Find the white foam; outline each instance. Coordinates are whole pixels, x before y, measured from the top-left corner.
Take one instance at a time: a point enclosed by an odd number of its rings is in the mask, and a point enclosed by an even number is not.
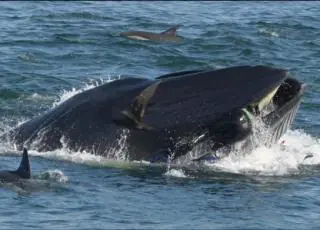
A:
[[[258,30],[259,32],[268,36],[275,37],[279,37],[279,34],[277,32],[273,31],[270,30],[265,28],[262,28]]]
[[[213,68],[216,69],[221,69],[226,67],[226,66],[214,63],[214,62],[210,63],[209,62],[208,66]]]
[[[316,165],[320,164],[320,140],[313,137],[301,130],[290,130],[278,141],[280,142],[270,148],[262,147],[255,149],[250,153],[243,155],[232,153],[228,156],[214,163],[205,163],[205,167],[214,171],[221,171],[241,174],[252,175],[277,176],[295,174],[299,174],[299,166],[304,165]],[[41,152],[29,150],[30,156],[38,156],[49,159],[67,161],[97,167],[129,168],[138,163],[144,165],[150,165],[150,163],[145,161],[140,161],[128,162],[123,155],[125,155],[124,146],[110,150],[112,157],[119,156],[112,159],[108,157],[109,153],[104,156],[96,155],[92,152],[80,151],[70,151],[65,145],[63,148],[55,151]],[[188,177],[182,169],[170,169],[163,175],[175,177]],[[1,145],[0,152],[14,152],[17,154],[22,154],[11,147]],[[313,156],[305,160],[305,156],[311,153]],[[281,141],[285,141],[285,149],[280,144]],[[125,146],[125,142],[120,141]]]
[[[267,175],[269,176],[293,174],[299,173],[299,166],[305,164],[320,164],[320,146],[319,139],[314,138],[300,130],[296,130],[292,131],[288,131],[280,140],[279,143],[274,145],[270,149],[263,146],[253,150],[251,153],[243,155],[230,154],[228,157],[224,158],[213,164],[207,164],[207,166],[228,172],[244,174]],[[285,141],[285,149],[280,145],[281,141]],[[305,159],[305,156],[312,153],[313,157]]]
[[[84,84],[82,87],[78,88],[74,88],[74,87],[70,90],[62,90],[58,99],[58,100],[55,101],[52,106],[53,108],[60,104],[64,102],[73,96],[80,93],[98,86],[102,84],[111,82],[117,79],[120,79],[120,76],[117,77],[119,78],[113,79],[109,76],[107,79],[103,79],[95,80],[97,79],[89,80],[89,82]]]
[[[31,94],[28,98],[25,99],[29,99],[37,101],[41,100],[43,101],[50,100],[51,98],[51,97],[43,95],[36,93]]]
[[[188,177],[184,172],[182,169],[171,169],[167,171],[163,174],[166,176],[171,177],[183,178],[187,178]]]
[[[65,174],[61,171],[57,169],[53,169],[55,170],[49,170],[44,172],[39,175],[39,179],[50,180],[52,180],[61,183],[67,183],[68,181],[68,177],[64,175]]]
[[[124,167],[128,167],[128,162],[124,160],[120,159],[110,159],[107,157],[93,154],[93,153],[85,151],[70,151],[70,150],[66,148],[62,148],[57,150],[44,152],[40,152],[31,150],[29,151],[29,155],[34,156],[39,156],[44,158],[56,160],[60,160],[72,162],[80,164],[85,164],[85,165],[102,167],[109,166],[122,168]]]

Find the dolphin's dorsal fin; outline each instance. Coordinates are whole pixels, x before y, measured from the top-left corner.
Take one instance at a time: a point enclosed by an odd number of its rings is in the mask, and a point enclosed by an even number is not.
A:
[[[136,97],[131,105],[130,110],[123,110],[122,113],[124,115],[131,120],[136,124],[136,128],[141,129],[148,129],[146,130],[152,129],[152,128],[145,124],[143,124],[142,120],[145,113],[146,108],[150,100],[153,96],[155,93],[157,88],[161,82],[160,80],[159,80],[147,87]]]
[[[14,172],[17,174],[22,178],[24,178],[29,179],[31,175],[30,168],[28,153],[26,148],[24,148],[23,151],[22,159],[21,160],[20,165],[16,171]]]
[[[177,34],[177,30],[180,26],[181,25],[176,25],[174,26],[173,26],[167,30],[161,33],[161,34],[168,35],[176,36]]]

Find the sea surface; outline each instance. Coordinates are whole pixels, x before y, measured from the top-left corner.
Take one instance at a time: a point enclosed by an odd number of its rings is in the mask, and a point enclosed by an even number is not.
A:
[[[232,155],[202,170],[194,170],[186,168],[147,167],[143,165],[133,165],[126,162],[112,162],[91,153],[71,152],[65,149],[49,152],[29,151],[33,178],[19,184],[2,184],[0,190],[0,229],[118,229],[123,228],[162,229],[320,229],[320,6],[320,2],[188,2],[61,2],[14,2],[0,2],[0,134],[5,132],[28,120],[53,108],[75,94],[123,76],[137,76],[152,78],[170,72],[210,67],[219,68],[241,65],[253,65],[262,64],[288,69],[291,74],[308,86],[292,128],[282,138],[287,146],[286,150],[276,144],[270,148],[259,148],[243,156]],[[182,25],[177,33],[185,39],[182,43],[162,43],[129,40],[119,36],[120,32],[130,30],[161,32],[176,24]],[[20,161],[21,153],[8,143],[0,143],[0,169],[15,169]],[[303,159],[309,153],[313,154],[312,158]]]

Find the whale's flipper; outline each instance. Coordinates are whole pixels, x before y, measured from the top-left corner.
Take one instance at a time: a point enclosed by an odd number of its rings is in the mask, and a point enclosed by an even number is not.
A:
[[[131,107],[130,110],[124,110],[120,112],[124,115],[134,123],[137,129],[148,130],[152,130],[153,128],[145,124],[144,124],[142,120],[148,103],[155,93],[157,88],[161,82],[162,81],[157,81],[153,84],[152,84],[143,90],[134,100],[130,107]]]
[[[180,26],[181,25],[177,25],[175,26],[174,26],[163,32],[160,34],[167,35],[176,36],[177,30]]]
[[[31,175],[29,160],[28,153],[26,148],[24,148],[23,151],[22,159],[21,160],[20,165],[16,171],[15,172],[18,176],[22,178],[29,179]]]

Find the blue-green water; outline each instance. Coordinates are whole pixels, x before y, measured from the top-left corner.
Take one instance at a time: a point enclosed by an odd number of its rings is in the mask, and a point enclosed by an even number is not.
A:
[[[70,152],[66,149],[43,153],[30,150],[33,179],[20,185],[6,185],[1,188],[0,229],[94,229],[120,228],[229,229],[233,228],[248,229],[318,229],[320,225],[320,138],[320,69],[320,4],[315,2],[104,2],[0,2],[0,133],[5,132],[18,124],[50,109],[75,94],[121,75],[133,75],[152,78],[165,73],[210,66],[218,68],[246,64],[263,64],[286,68],[298,79],[308,84],[308,88],[292,128],[283,138],[289,147],[284,150],[277,145],[269,149],[260,148],[245,156],[233,155],[203,170],[149,168],[108,161],[88,153]],[[183,25],[178,32],[184,38],[184,42],[180,44],[128,40],[119,36],[119,32],[130,30],[162,31],[175,24]],[[1,169],[16,168],[20,160],[20,153],[6,143],[0,143],[1,158],[0,165]],[[311,152],[315,157],[303,160],[304,156]]]

